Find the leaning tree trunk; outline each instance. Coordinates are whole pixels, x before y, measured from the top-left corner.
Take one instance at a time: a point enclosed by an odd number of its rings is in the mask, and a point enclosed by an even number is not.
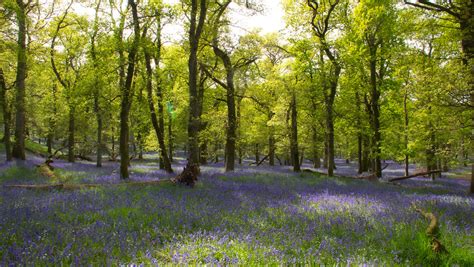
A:
[[[25,83],[27,68],[26,43],[26,20],[25,3],[21,0],[17,0],[17,9],[15,10],[18,24],[17,54],[17,63],[16,86],[16,101],[15,105],[16,109],[15,128],[15,141],[13,145],[12,156],[17,159],[26,160],[25,149],[25,126],[26,122],[25,107]]]
[[[6,158],[7,161],[11,161],[12,159],[11,143],[10,138],[11,140],[10,131],[10,112],[8,104],[7,94],[7,90],[4,75],[3,70],[4,69],[0,68],[0,94],[1,92],[0,98],[2,107],[4,123],[4,144],[5,148]]]
[[[163,164],[163,167],[167,172],[172,173],[173,171],[171,167],[171,163],[169,159],[164,139],[164,126],[162,114],[161,115],[161,119],[158,118],[155,109],[153,100],[152,85],[152,78],[151,57],[146,47],[144,48],[145,54],[145,61],[147,77],[146,83],[147,97],[150,113],[152,124],[156,134],[158,141],[160,149],[160,165]],[[161,104],[161,113],[163,112],[163,108]]]
[[[121,89],[120,131],[120,175],[121,179],[128,179],[129,177],[128,167],[130,162],[129,155],[129,126],[128,122],[129,118],[129,114],[132,102],[132,84],[135,67],[135,59],[139,44],[140,38],[139,20],[138,17],[137,6],[134,0],[129,0],[129,5],[131,6],[133,19],[134,33],[134,37],[128,56],[128,64],[126,77],[124,85]]]

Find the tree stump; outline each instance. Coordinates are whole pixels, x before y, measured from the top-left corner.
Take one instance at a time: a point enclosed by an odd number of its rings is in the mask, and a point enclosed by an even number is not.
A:
[[[197,177],[200,175],[200,169],[198,164],[192,164],[188,163],[184,168],[181,174],[180,174],[174,178],[171,178],[172,182],[186,185],[187,186],[194,187],[194,186],[198,179]]]

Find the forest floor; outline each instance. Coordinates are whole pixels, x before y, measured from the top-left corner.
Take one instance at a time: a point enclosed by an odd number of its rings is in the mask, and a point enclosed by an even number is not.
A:
[[[202,166],[198,184],[193,188],[168,184],[132,187],[106,185],[120,183],[117,162],[104,162],[104,167],[98,168],[91,162],[68,163],[60,160],[53,162],[55,178],[41,176],[34,167],[45,159],[30,154],[24,163],[0,163],[0,184],[89,183],[106,184],[100,187],[70,191],[54,190],[40,191],[0,187],[0,266],[13,264],[30,265],[48,265],[71,264],[77,265],[142,264],[160,265],[164,263],[181,264],[231,264],[246,265],[312,263],[338,264],[407,265],[447,265],[474,266],[474,198],[468,195],[469,181],[462,178],[468,171],[462,168],[448,173],[434,181],[424,178],[409,179],[396,184],[332,177],[309,173],[293,173],[289,167],[281,166],[238,166],[235,172],[223,174],[223,163]],[[154,155],[147,155],[146,160],[132,162],[131,181],[154,181],[174,177],[158,168]],[[423,210],[434,213],[439,222],[439,239],[449,253],[434,253],[425,232],[430,222],[414,210],[414,205]],[[356,176],[356,165],[338,159],[336,175]],[[392,161],[385,171],[384,181],[390,177],[403,175],[403,168]],[[173,167],[177,174],[186,162],[177,158]],[[310,168],[309,162],[302,168]]]

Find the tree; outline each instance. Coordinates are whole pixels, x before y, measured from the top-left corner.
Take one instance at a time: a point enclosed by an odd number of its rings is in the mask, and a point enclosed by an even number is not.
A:
[[[127,5],[131,7],[132,16],[133,34],[133,39],[128,52],[128,57],[127,70],[124,84],[121,88],[120,123],[120,175],[121,179],[129,179],[129,174],[128,169],[130,160],[129,155],[129,115],[132,102],[133,91],[132,88],[132,83],[135,71],[135,63],[136,57],[140,43],[140,29],[137,6],[136,2],[133,0],[129,0]]]
[[[86,23],[85,21],[80,19],[76,14],[70,14],[74,18],[70,21],[68,21],[68,14],[73,2],[71,2],[67,7],[64,13],[59,19],[53,33],[50,49],[50,60],[53,71],[57,79],[64,89],[66,97],[66,102],[68,109],[68,162],[75,162],[75,146],[76,138],[75,134],[76,126],[76,115],[77,101],[75,93],[77,90],[77,84],[80,79],[80,69],[81,55],[84,44],[80,43],[84,40],[79,34],[78,30],[82,27],[81,23]],[[59,39],[65,48],[64,54],[63,75],[56,64],[56,41]],[[64,33],[64,37],[61,36],[61,30],[65,31],[67,27],[75,29],[70,29]]]
[[[4,134],[3,139],[5,147],[6,160],[10,161],[12,160],[12,156],[10,136],[10,113],[8,100],[7,95],[7,89],[3,70],[4,69],[0,68],[0,100],[2,108],[3,113],[4,127]]]
[[[199,141],[198,137],[200,125],[199,114],[200,105],[199,101],[198,78],[198,52],[201,36],[202,34],[207,12],[207,0],[191,0],[190,23],[188,34],[188,39],[190,48],[188,63],[189,77],[188,81],[189,85],[189,104],[188,129],[188,144],[189,148],[188,161],[192,164],[199,164]]]
[[[465,0],[454,3],[450,1],[440,3],[436,2],[434,3],[427,0],[418,0],[415,2],[404,0],[406,4],[427,10],[437,13],[446,14],[452,19],[458,23],[461,37],[461,45],[464,56],[463,61],[467,68],[470,75],[469,85],[470,89],[470,108],[474,107],[474,19],[473,21],[474,13],[474,5],[473,1]],[[474,193],[474,162],[472,163],[471,180],[470,193]],[[474,133],[471,133],[471,143],[474,143]],[[472,125],[474,125],[474,112],[472,115]],[[471,148],[471,153],[473,153],[474,149]]]
[[[12,156],[17,159],[26,160],[25,149],[25,126],[26,122],[25,107],[25,81],[27,73],[27,51],[26,47],[27,23],[27,9],[29,2],[24,4],[23,0],[16,0],[16,5],[14,4],[13,8],[15,12],[18,26],[17,51],[17,62],[16,85],[16,96],[15,105],[16,109],[15,124],[15,140],[13,145]]]
[[[335,49],[334,46],[329,43],[327,35],[334,29],[333,21],[334,11],[340,2],[339,0],[331,1],[332,0],[322,1],[316,1],[308,1],[308,5],[312,11],[312,16],[311,23],[313,32],[320,42],[320,62],[319,60],[322,78],[322,86],[326,111],[326,119],[327,137],[328,145],[327,149],[328,159],[328,175],[333,177],[334,165],[334,133],[333,110],[334,102],[338,85],[338,82],[342,67]],[[329,60],[331,65],[328,67],[325,66],[325,59],[324,54]]]
[[[163,164],[164,168],[167,172],[172,173],[173,171],[171,167],[171,164],[165,143],[164,136],[163,107],[162,102],[163,100],[161,88],[159,88],[163,86],[158,81],[156,86],[159,87],[157,91],[158,100],[159,104],[159,113],[160,115],[158,119],[157,117],[153,99],[153,85],[152,87],[153,71],[151,65],[151,61],[150,44],[146,42],[147,30],[147,26],[145,26],[143,32],[143,48],[145,57],[146,75],[146,82],[147,98],[150,111],[151,121],[157,137],[159,143],[160,149],[160,164]],[[157,35],[157,47],[155,47],[155,67],[157,72],[159,68],[159,64],[161,57],[161,14],[161,10],[156,10],[158,29],[156,33]]]
[[[94,90],[93,94],[94,98],[94,111],[96,115],[97,125],[97,133],[96,156],[96,167],[102,167],[102,161],[103,139],[103,120],[102,113],[103,111],[100,105],[101,88],[100,88],[99,82],[97,74],[94,78]],[[96,41],[99,29],[99,9],[101,4],[101,0],[97,0],[95,11],[95,16],[94,20],[93,29],[90,42],[91,44],[90,53],[94,71],[97,72],[98,68],[99,68],[98,64],[96,48]]]

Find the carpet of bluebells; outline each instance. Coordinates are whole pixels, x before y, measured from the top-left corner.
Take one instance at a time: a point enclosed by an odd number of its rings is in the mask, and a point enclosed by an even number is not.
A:
[[[196,187],[192,188],[167,184],[144,186],[111,186],[119,181],[116,163],[108,162],[100,170],[91,163],[81,162],[72,164],[60,161],[54,162],[56,180],[39,176],[33,165],[42,162],[41,158],[32,157],[25,163],[0,164],[0,184],[75,183],[102,183],[103,187],[71,191],[36,191],[20,189],[0,188],[0,266],[19,265],[154,265],[172,264],[249,265],[277,264],[402,265],[449,265],[474,266],[474,198],[466,193],[469,185],[467,180],[443,177],[433,182],[422,178],[403,181],[396,185],[381,182],[377,183],[345,178],[331,178],[306,172],[295,174],[286,167],[239,167],[235,172],[224,174],[222,163],[202,167],[202,175]],[[436,214],[440,223],[440,240],[450,253],[434,254],[425,233],[429,222],[413,209],[413,205]],[[156,161],[149,159],[133,163],[131,179],[138,181],[158,180],[171,177],[158,169]],[[350,164],[344,167],[341,163],[337,172],[351,172]],[[181,170],[183,162],[178,162],[173,166],[176,172]]]

